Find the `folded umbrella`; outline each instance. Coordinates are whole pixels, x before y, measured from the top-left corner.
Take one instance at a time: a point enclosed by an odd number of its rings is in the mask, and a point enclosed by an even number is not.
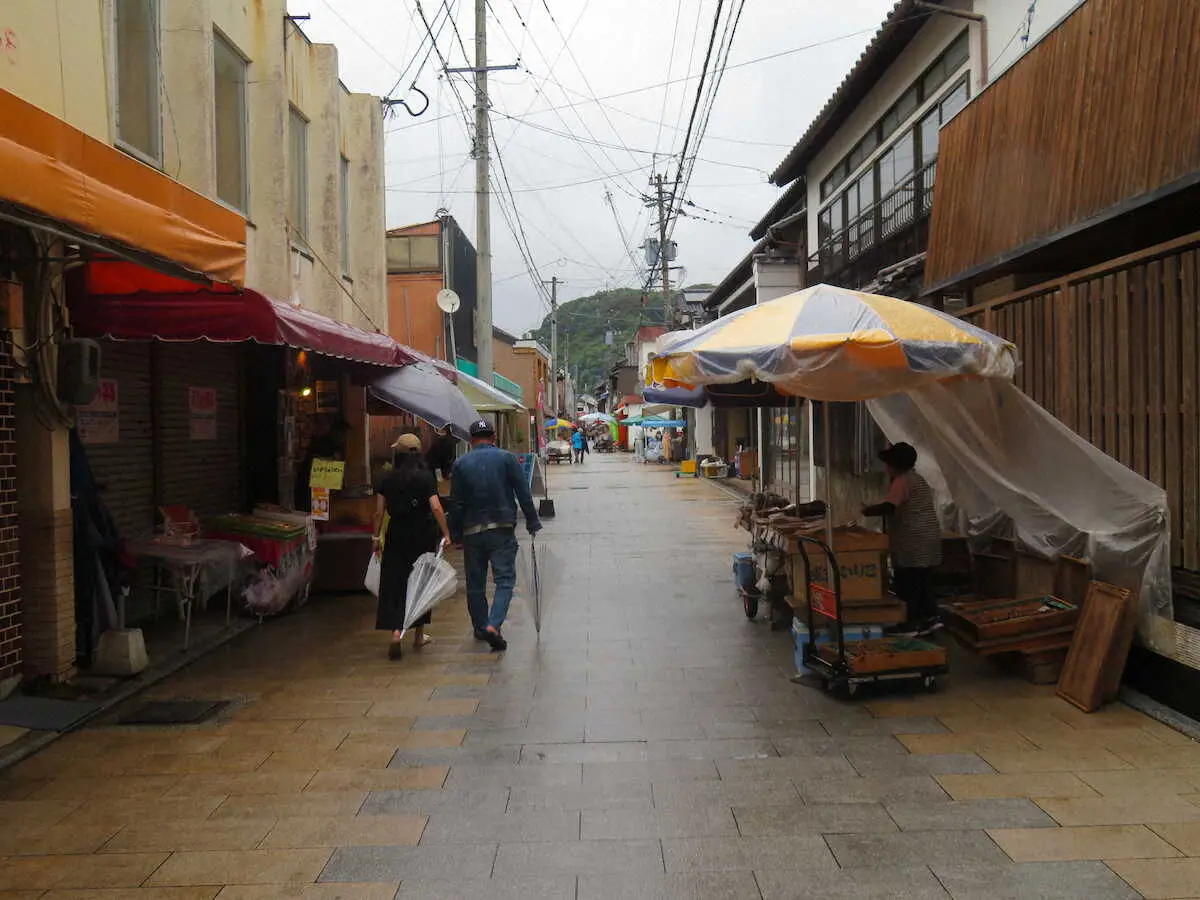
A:
[[[437,551],[424,553],[416,560],[408,580],[404,626],[405,633],[418,620],[441,602],[454,594],[457,589],[457,573],[442,555],[444,541],[440,543]]]

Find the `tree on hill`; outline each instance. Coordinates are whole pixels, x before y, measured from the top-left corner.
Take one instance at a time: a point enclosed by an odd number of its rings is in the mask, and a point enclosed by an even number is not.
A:
[[[602,291],[561,304],[558,309],[558,366],[568,361],[572,374],[578,372],[579,391],[590,392],[604,378],[615,361],[624,358],[626,343],[632,339],[638,327],[645,325],[661,325],[665,319],[661,293],[621,288]],[[550,324],[548,314],[531,336],[550,347]],[[605,341],[609,331],[612,335],[610,344]]]

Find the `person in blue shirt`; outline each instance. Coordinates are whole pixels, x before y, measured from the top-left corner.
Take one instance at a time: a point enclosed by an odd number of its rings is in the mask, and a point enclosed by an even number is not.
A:
[[[495,446],[495,427],[485,418],[470,425],[471,451],[457,460],[452,470],[449,525],[452,539],[464,548],[468,608],[476,639],[487,642],[495,652],[505,650],[508,644],[501,633],[515,585],[517,505],[522,509],[528,534],[536,534],[542,528],[526,477],[516,456]],[[487,576],[490,565],[496,588],[490,610],[486,596]]]
[[[587,452],[587,446],[586,437],[581,429],[577,428],[574,432],[572,438],[572,445],[575,457],[575,462],[582,464],[584,453]]]

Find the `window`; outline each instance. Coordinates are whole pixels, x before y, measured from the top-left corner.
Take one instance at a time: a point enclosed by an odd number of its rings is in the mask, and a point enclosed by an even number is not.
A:
[[[160,85],[158,11],[157,0],[115,0],[114,11],[115,22],[116,86],[116,131],[118,143],[156,163],[161,162],[161,124],[159,94]]]
[[[940,111],[936,108],[928,113],[921,121],[918,126],[920,145],[920,155],[922,168],[937,157],[939,145]]]
[[[222,201],[243,212],[248,211],[247,160],[247,104],[246,99],[247,63],[234,47],[219,34],[214,33],[214,89],[217,195]]]
[[[340,159],[340,216],[341,238],[341,266],[343,275],[347,275],[351,272],[350,249],[350,232],[351,228],[350,219],[351,208],[350,197],[350,161],[343,155]]]
[[[967,81],[965,77],[959,84],[954,87],[940,104],[941,122],[945,123],[967,104],[969,94]]]
[[[296,236],[303,238],[307,236],[308,210],[307,119],[294,107],[290,107],[288,135],[289,161],[288,222]]]

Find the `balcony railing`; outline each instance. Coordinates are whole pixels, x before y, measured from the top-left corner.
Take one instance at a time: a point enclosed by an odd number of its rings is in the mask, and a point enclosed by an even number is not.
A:
[[[871,249],[894,237],[930,214],[937,165],[935,160],[916,172],[912,176],[850,222],[842,229],[828,236],[822,235],[818,250],[809,260],[809,269],[820,267],[822,274],[826,277],[847,267]]]

